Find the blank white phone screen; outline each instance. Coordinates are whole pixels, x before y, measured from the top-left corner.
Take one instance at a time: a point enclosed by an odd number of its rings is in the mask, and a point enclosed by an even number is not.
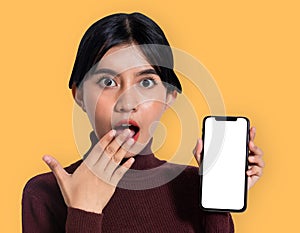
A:
[[[237,118],[233,121],[217,120],[214,117],[206,118],[205,125],[204,152],[203,159],[203,165],[202,190],[201,203],[204,208],[217,209],[241,210],[244,206],[245,194],[245,173],[247,156],[247,136],[248,126],[246,118]]]

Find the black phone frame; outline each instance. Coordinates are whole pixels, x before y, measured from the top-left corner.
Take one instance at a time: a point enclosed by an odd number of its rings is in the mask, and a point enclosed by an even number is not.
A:
[[[248,165],[249,147],[248,147],[250,135],[249,136],[250,128],[250,122],[248,118],[244,116],[225,116],[209,115],[211,116],[206,116],[203,118],[202,127],[202,136],[203,146],[200,159],[199,173],[200,177],[200,181],[199,200],[199,205],[202,210],[212,212],[234,212],[239,213],[244,212],[247,208],[248,188],[248,175],[247,177],[246,172],[248,169]],[[246,158],[245,169],[245,178],[244,197],[244,204],[242,208],[240,209],[223,209],[211,208],[207,208],[202,205],[202,192],[203,168],[204,150],[205,130],[205,121],[209,118],[215,118],[217,122],[218,121],[235,121],[239,118],[241,118],[245,119],[247,123],[246,148],[246,153],[245,160]]]

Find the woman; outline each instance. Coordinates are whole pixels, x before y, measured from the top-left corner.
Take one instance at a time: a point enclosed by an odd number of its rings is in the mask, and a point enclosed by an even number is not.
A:
[[[234,227],[230,213],[212,213],[204,212],[198,207],[199,183],[198,168],[189,166],[180,166],[157,159],[151,151],[152,134],[161,116],[176,98],[177,93],[181,93],[182,89],[179,81],[173,70],[173,59],[169,44],[163,32],[155,22],[140,13],[116,14],[108,16],[94,23],[86,32],[81,41],[69,84],[75,101],[88,116],[94,131],[92,147],[82,160],[76,162],[65,169],[51,156],[44,156],[43,159],[53,172],[34,177],[27,183],[23,193],[23,232],[69,232],[221,232],[234,232]],[[255,128],[250,131],[250,152],[249,161],[252,165],[247,173],[251,187],[261,175],[263,166],[262,151],[254,145]],[[193,152],[199,164],[202,143],[199,139]]]

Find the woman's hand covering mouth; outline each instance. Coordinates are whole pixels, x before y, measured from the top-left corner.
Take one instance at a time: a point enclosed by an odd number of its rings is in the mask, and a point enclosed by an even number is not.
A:
[[[125,129],[130,129],[131,131],[131,137],[136,141],[138,137],[140,129],[139,125],[134,121],[132,120],[123,120],[121,121],[120,121],[115,125],[113,127],[114,130],[116,130],[116,135],[118,135],[122,133]]]

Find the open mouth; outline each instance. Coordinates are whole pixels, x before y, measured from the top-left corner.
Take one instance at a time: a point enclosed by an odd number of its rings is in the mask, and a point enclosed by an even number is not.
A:
[[[113,128],[116,130],[116,134],[118,135],[122,133],[125,129],[130,129],[133,134],[132,138],[136,141],[139,135],[140,128],[137,123],[133,121],[128,121],[130,122],[126,121],[128,122],[120,122]]]

